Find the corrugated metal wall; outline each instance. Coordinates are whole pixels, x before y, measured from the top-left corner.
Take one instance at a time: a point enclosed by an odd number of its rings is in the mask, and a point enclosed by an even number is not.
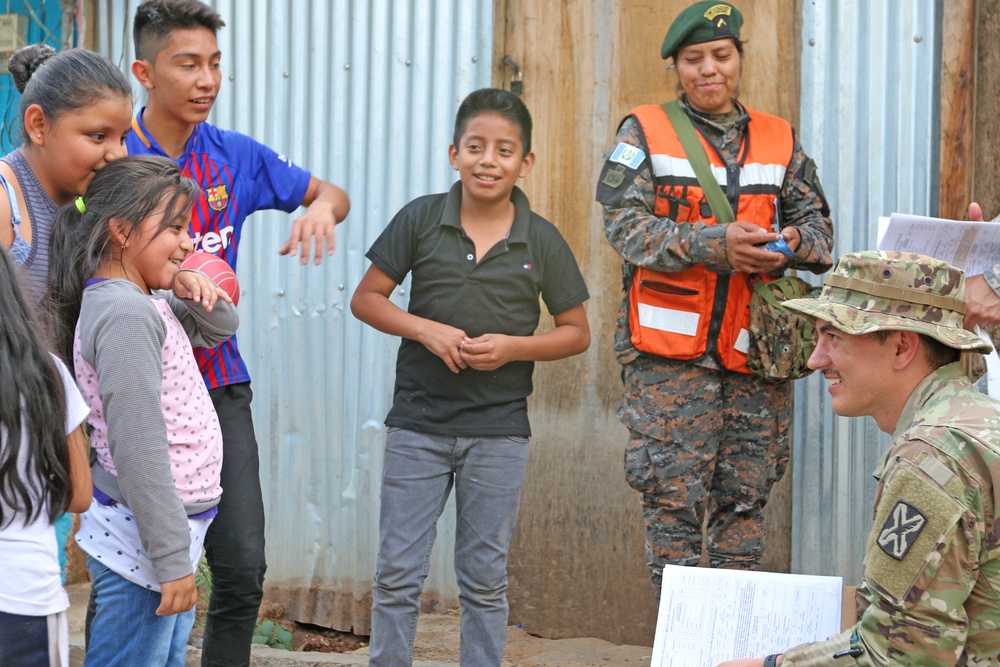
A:
[[[836,255],[876,246],[876,217],[896,211],[925,215],[936,215],[938,186],[941,0],[818,0],[803,3],[801,141],[815,159],[836,225]],[[814,375],[796,384],[792,569],[797,572],[842,575],[850,582],[860,582],[875,486],[871,473],[888,439],[871,419],[841,418],[833,415],[824,378]]]
[[[255,423],[260,450],[267,519],[268,585],[294,619],[368,632],[371,582],[378,542],[377,517],[385,415],[389,406],[398,341],[360,324],[349,312],[349,298],[367,266],[363,253],[401,205],[418,195],[445,190],[456,179],[446,159],[455,111],[466,93],[491,83],[494,8],[489,0],[440,0],[264,1],[211,1],[228,25],[219,34],[224,80],[211,120],[219,126],[247,133],[345,189],[353,199],[350,216],[337,230],[337,253],[318,268],[276,254],[291,228],[289,215],[270,213],[253,216],[242,239],[239,272],[242,287],[240,340],[253,378]],[[128,69],[132,59],[130,28],[136,0],[98,1],[98,49]],[[453,506],[443,516],[424,603],[456,600],[450,544],[454,541]],[[393,298],[405,308],[406,282]]]
[[[453,113],[464,93],[491,82],[492,12],[491,2],[375,0],[282,2],[217,0],[215,4],[229,24],[220,34],[225,81],[212,121],[252,135],[349,190],[353,204],[351,216],[338,230],[338,253],[320,267],[302,267],[275,254],[289,230],[288,216],[267,214],[251,221],[243,245],[240,275],[244,290],[241,338],[255,380],[255,411],[268,515],[269,584],[278,586],[295,618],[365,632],[375,551],[382,428],[392,381],[396,341],[360,325],[348,314],[348,300],[366,265],[363,252],[396,210],[413,196],[444,189],[454,178],[445,159]],[[818,162],[837,228],[836,254],[875,246],[875,219],[894,210],[933,215],[937,209],[939,59],[942,0],[811,0],[802,3],[802,106],[799,127],[804,147]],[[793,570],[860,579],[874,488],[871,472],[887,439],[870,419],[843,419],[832,414],[824,379],[814,376],[797,383],[794,462]],[[99,49],[127,67],[132,60],[127,20],[138,0],[97,0]],[[451,569],[452,520],[446,511],[425,600],[451,600],[456,596]],[[405,303],[405,284],[396,297]]]

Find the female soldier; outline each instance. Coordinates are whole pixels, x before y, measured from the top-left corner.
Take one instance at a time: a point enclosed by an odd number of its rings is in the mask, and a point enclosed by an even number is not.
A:
[[[624,460],[627,482],[642,494],[648,559],[654,585],[659,589],[663,564],[696,565],[702,557],[702,526],[707,514],[707,549],[711,566],[756,570],[764,549],[762,516],[771,486],[782,476],[788,457],[791,381],[767,383],[749,372],[746,363],[746,333],[751,279],[793,268],[822,273],[831,267],[832,225],[813,161],[806,156],[790,125],[782,119],[743,107],[736,99],[743,59],[741,12],[728,3],[709,1],[688,6],[669,27],[660,56],[673,59],[679,82],[679,117],[696,128],[698,140],[735,216],[735,222],[719,224],[663,106],[638,106],[621,124],[596,188],[608,240],[624,261],[626,295],[619,310],[615,341],[615,355],[623,367],[624,400],[618,416],[631,432]]]

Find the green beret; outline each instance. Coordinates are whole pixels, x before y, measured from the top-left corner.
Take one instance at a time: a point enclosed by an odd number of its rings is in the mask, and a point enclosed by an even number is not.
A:
[[[706,0],[692,5],[680,13],[669,28],[661,49],[661,58],[666,59],[685,46],[727,38],[738,40],[743,21],[741,13],[731,4],[710,0]]]

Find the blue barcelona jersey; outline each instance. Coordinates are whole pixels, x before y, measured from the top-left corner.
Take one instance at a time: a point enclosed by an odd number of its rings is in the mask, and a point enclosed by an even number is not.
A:
[[[248,216],[259,210],[274,209],[291,212],[301,205],[310,181],[310,173],[264,145],[243,134],[219,129],[208,123],[200,123],[195,127],[182,156],[175,161],[184,174],[199,183],[201,193],[192,213],[191,234],[195,251],[205,251],[221,256],[236,270],[238,247],[244,222]],[[235,335],[216,348],[195,348],[195,354],[207,385],[211,388],[249,381],[248,371],[239,353]],[[127,136],[128,155],[148,154],[169,157],[145,129],[141,112],[132,120],[133,132]]]

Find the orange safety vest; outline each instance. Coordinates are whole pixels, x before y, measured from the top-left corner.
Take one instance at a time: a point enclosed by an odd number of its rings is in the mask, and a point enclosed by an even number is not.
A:
[[[709,270],[701,263],[679,272],[665,273],[640,267],[635,268],[629,292],[629,320],[632,344],[640,351],[672,359],[688,360],[702,358],[713,344],[722,366],[733,371],[751,373],[747,366],[749,307],[752,290],[747,273],[720,274]],[[744,135],[739,172],[739,201],[735,219],[755,224],[766,230],[777,229],[778,199],[785,174],[793,153],[793,134],[790,124],[777,117],[747,109],[750,119]],[[655,189],[655,214],[682,223],[718,224],[672,125],[662,107],[655,105],[643,105],[631,111],[642,127],[646,139]],[[727,184],[726,164],[711,145],[696,131],[717,180],[725,192]],[[760,276],[766,282],[774,278]]]

